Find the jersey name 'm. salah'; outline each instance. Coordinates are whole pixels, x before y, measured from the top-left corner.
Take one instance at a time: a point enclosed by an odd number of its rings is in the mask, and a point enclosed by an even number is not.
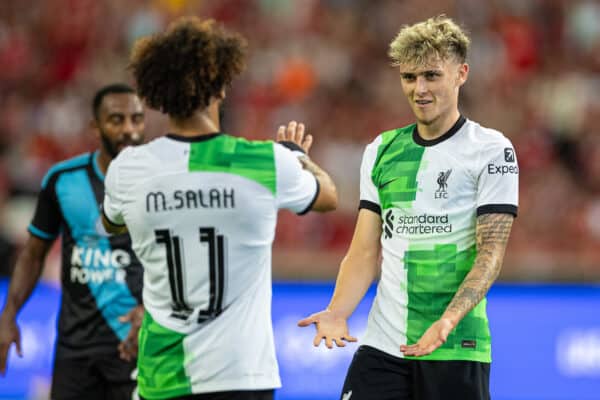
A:
[[[235,190],[232,188],[211,188],[209,189],[187,190],[178,190],[174,191],[170,194],[166,194],[161,191],[153,191],[146,194],[146,213],[169,211],[184,209],[211,208],[235,208]]]

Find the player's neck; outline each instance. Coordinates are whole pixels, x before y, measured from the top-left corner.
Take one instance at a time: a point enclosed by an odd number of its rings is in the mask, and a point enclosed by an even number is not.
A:
[[[460,113],[458,109],[455,109],[454,111],[445,116],[441,116],[436,120],[431,123],[425,124],[417,121],[417,127],[418,133],[421,138],[425,140],[434,140],[438,138],[443,135],[451,129],[460,117]]]
[[[98,153],[97,159],[97,163],[99,168],[103,175],[106,175],[107,170],[109,165],[113,158],[105,149],[100,149]]]
[[[218,105],[214,102],[207,108],[202,110],[198,110],[188,118],[183,119],[169,118],[169,131],[175,135],[190,137],[211,134],[220,131],[220,127],[218,113]]]

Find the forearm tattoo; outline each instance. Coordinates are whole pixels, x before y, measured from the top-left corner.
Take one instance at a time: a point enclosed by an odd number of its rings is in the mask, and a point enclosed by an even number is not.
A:
[[[336,187],[335,186],[329,175],[315,163],[307,156],[300,156],[299,159],[304,169],[312,173],[315,177],[319,178],[322,183],[324,182],[331,186]]]
[[[454,297],[446,310],[456,315],[461,319],[481,301],[499,274],[503,261],[506,246],[514,218],[511,214],[484,214],[477,218],[476,238],[477,244],[477,255],[472,269],[466,276]]]
[[[299,157],[299,159],[304,169],[305,169],[310,172],[314,175],[323,175],[324,171],[307,156],[305,155],[304,155]]]

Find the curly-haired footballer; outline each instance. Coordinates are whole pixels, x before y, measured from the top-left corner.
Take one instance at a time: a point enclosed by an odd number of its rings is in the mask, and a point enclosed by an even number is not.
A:
[[[313,138],[304,134],[304,125],[293,122],[278,128],[277,141],[251,141],[220,132],[219,111],[228,87],[245,66],[245,40],[237,34],[227,31],[213,21],[185,18],[177,21],[163,33],[139,40],[133,49],[130,66],[134,75],[139,95],[147,105],[169,115],[170,133],[145,145],[127,149],[112,163],[107,174],[103,212],[106,229],[115,232],[128,228],[134,249],[144,267],[143,301],[147,311],[139,334],[138,385],[141,397],[147,399],[183,398],[188,399],[272,399],[274,389],[280,386],[271,325],[271,250],[278,208],[286,208],[302,215],[310,210],[329,211],[337,206],[336,189],[330,177],[306,157]]]

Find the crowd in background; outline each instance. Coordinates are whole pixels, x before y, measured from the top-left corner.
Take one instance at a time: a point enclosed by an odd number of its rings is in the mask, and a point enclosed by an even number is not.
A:
[[[351,238],[357,212],[359,168],[363,148],[381,132],[414,122],[401,90],[399,76],[387,58],[387,47],[401,26],[444,12],[467,28],[472,38],[469,79],[461,92],[461,111],[465,116],[504,133],[516,147],[520,169],[520,208],[511,239],[502,278],[509,280],[568,280],[587,281],[600,279],[600,131],[600,1],[567,0],[434,0],[426,2],[407,0],[125,0],[49,0],[30,2],[3,0],[0,5],[0,213],[4,219],[0,233],[0,267],[6,274],[12,264],[11,255],[22,245],[44,172],[55,162],[98,146],[88,124],[91,117],[91,98],[98,87],[116,81],[131,82],[127,67],[129,50],[137,37],[162,30],[175,17],[191,14],[214,18],[245,35],[249,42],[249,68],[227,93],[224,132],[256,139],[273,139],[277,126],[292,119],[305,122],[316,140],[311,155],[330,173],[338,185],[341,204],[336,213],[298,217],[282,211],[275,244],[275,277],[291,279],[332,278]],[[166,121],[160,114],[148,111],[146,127],[149,139],[166,131]],[[57,280],[58,267],[49,267],[46,278]],[[56,266],[59,261],[55,250],[50,264]]]

